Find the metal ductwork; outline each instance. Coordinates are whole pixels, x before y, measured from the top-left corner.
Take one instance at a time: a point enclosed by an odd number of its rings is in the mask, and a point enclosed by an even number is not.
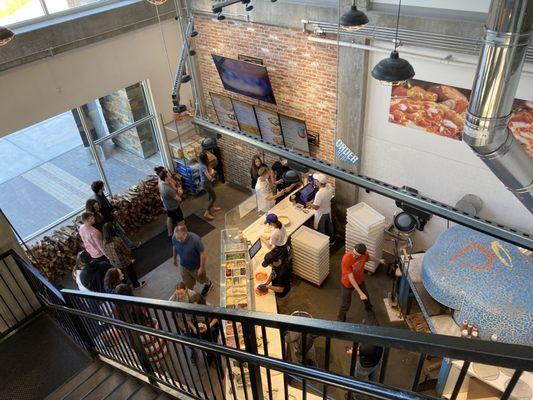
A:
[[[533,27],[533,0],[492,0],[485,30],[484,44],[481,50],[463,134],[463,139],[493,172],[516,196],[531,213],[533,209],[533,161],[515,138],[508,127],[511,112]]]

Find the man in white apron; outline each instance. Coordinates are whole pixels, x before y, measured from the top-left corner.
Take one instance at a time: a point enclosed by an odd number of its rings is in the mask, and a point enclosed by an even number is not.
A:
[[[308,203],[307,206],[315,210],[314,223],[314,229],[330,237],[330,241],[334,241],[334,228],[331,216],[331,201],[333,194],[332,188],[328,183],[326,174],[316,173],[313,176],[314,183],[319,189],[316,194],[313,201]]]

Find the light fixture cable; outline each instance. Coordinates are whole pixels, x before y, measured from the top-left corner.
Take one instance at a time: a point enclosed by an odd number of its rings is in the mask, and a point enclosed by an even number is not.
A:
[[[399,0],[398,10],[397,15],[396,27],[394,43],[394,51],[396,51],[398,47],[398,39],[399,25],[401,6],[401,0]]]

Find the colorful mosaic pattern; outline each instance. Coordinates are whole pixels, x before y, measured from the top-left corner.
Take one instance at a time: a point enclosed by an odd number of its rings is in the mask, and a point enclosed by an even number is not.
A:
[[[525,255],[515,246],[481,233],[457,225],[441,234],[435,243],[427,252],[424,258],[422,268],[422,280],[426,289],[435,300],[455,310],[454,317],[457,322],[465,320],[478,326],[481,339],[489,340],[492,334],[496,334],[499,341],[529,345],[533,344],[533,260]]]

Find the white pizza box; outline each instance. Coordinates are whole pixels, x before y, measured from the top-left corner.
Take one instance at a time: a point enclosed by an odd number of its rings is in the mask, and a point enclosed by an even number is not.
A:
[[[318,250],[306,247],[302,247],[293,244],[292,246],[293,250],[293,253],[298,254],[304,254],[310,257],[318,257],[325,254],[329,256],[329,246],[328,244],[327,248],[321,249]]]
[[[299,244],[306,245],[313,248],[324,248],[327,244],[329,247],[329,236],[325,235],[310,228],[305,226],[301,226],[291,237],[291,242],[294,244]]]
[[[378,226],[385,224],[385,217],[370,206],[364,202],[361,202],[347,209],[347,220],[354,223],[360,228],[368,232],[372,230]]]

